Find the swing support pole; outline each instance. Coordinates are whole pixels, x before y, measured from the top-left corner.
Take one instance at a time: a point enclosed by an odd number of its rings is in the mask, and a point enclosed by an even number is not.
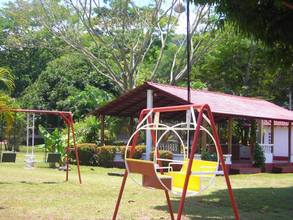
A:
[[[11,109],[7,110],[0,110],[3,112],[8,112],[6,111],[12,112],[19,113],[17,112],[31,114],[33,115],[33,120],[35,114],[44,115],[55,115],[61,117],[65,123],[67,127],[68,131],[67,137],[66,158],[66,181],[68,181],[69,169],[69,160],[68,155],[69,157],[69,153],[72,149],[74,151],[77,163],[77,167],[78,173],[79,183],[81,184],[82,182],[80,170],[80,165],[77,147],[76,145],[76,141],[74,127],[74,122],[72,112],[64,111],[57,111],[43,110],[23,109]],[[73,146],[73,148],[70,148],[70,138],[72,138]],[[27,145],[28,143],[28,134],[27,136]],[[27,118],[27,123],[29,120],[29,118]]]
[[[152,113],[163,112],[173,112],[186,111],[192,108],[197,110],[198,114],[195,131],[191,147],[187,169],[184,182],[183,190],[180,201],[178,209],[177,220],[181,220],[189,181],[191,175],[191,171],[193,160],[196,150],[196,146],[198,142],[199,137],[200,127],[203,121],[204,115],[206,111],[215,140],[220,162],[222,167],[230,199],[231,204],[234,214],[235,219],[238,220],[240,219],[237,207],[232,188],[226,167],[225,163],[216,128],[214,120],[213,115],[210,108],[207,104],[199,105],[192,105],[185,105],[177,106],[161,107],[150,109],[145,109],[141,111],[140,116],[138,122],[139,127],[142,121],[143,121],[143,117],[152,111]],[[116,219],[126,182],[128,175],[128,171],[126,168],[124,175],[115,208],[112,218],[112,220]],[[174,218],[173,210],[168,191],[165,189],[165,194],[170,214],[171,219],[173,220]],[[133,137],[132,144],[130,147],[130,158],[132,158],[139,135],[137,132]],[[149,124],[152,120],[148,118],[147,120]],[[151,131],[154,132],[154,130]]]

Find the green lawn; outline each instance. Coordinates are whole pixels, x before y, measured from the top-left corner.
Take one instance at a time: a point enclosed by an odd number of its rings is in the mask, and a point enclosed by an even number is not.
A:
[[[65,172],[46,168],[46,164],[40,162],[34,170],[24,169],[23,154],[18,153],[16,164],[0,164],[0,219],[79,219],[111,219],[122,178],[107,175],[108,172],[124,172],[120,169],[107,169],[95,167],[81,167],[83,185],[79,185],[75,166],[69,174],[69,182],[64,182]],[[240,213],[241,219],[293,219],[293,174],[256,174],[254,175],[233,175],[231,179]],[[128,179],[119,214],[119,219],[169,219],[167,208],[163,191],[145,189],[135,184],[132,180]],[[184,214],[184,219],[234,219],[223,177],[217,177],[215,185],[207,192],[200,196],[187,199]],[[179,198],[171,198],[174,208],[178,208]],[[42,161],[43,155],[38,152],[38,159]]]

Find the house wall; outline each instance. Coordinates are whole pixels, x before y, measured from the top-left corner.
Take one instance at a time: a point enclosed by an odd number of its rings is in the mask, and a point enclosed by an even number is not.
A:
[[[288,157],[288,128],[286,127],[279,127],[275,126],[274,131],[274,156],[281,157]],[[264,144],[270,144],[270,134],[271,130],[270,126],[264,126]],[[293,129],[291,129],[291,149],[293,149]],[[293,154],[293,152],[290,153]]]

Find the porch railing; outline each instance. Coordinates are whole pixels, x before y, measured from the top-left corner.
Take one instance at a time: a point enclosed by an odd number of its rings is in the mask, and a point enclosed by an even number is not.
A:
[[[272,144],[260,144],[260,146],[261,146],[264,153],[273,153],[273,149],[274,145]]]
[[[265,163],[272,163],[273,161],[273,151],[274,145],[272,144],[260,144],[261,148],[262,147],[265,157],[266,161],[265,159]]]

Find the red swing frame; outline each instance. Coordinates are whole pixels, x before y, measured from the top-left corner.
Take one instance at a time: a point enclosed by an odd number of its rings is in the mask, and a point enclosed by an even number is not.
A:
[[[62,118],[65,123],[67,127],[68,132],[67,133],[67,141],[66,154],[67,152],[66,159],[66,176],[65,180],[68,181],[69,171],[69,160],[68,155],[72,149],[73,150],[74,150],[76,158],[79,182],[81,185],[82,181],[80,171],[80,165],[76,142],[74,127],[74,123],[73,116],[72,112],[64,111],[55,111],[43,110],[23,109],[8,109],[4,111],[7,112],[14,112],[35,114],[46,115],[56,115]],[[70,148],[70,136],[72,137],[73,143],[73,148]]]
[[[240,219],[237,206],[232,189],[228,173],[226,168],[221,146],[220,143],[213,115],[209,106],[210,105],[205,104],[197,105],[193,104],[191,105],[187,105],[164,107],[159,107],[150,109],[146,109],[142,110],[139,117],[138,124],[142,121],[145,116],[151,111],[154,113],[159,112],[161,113],[166,112],[176,112],[189,110],[191,108],[195,109],[198,112],[197,123],[191,147],[189,158],[194,158],[196,150],[196,146],[198,142],[199,138],[200,126],[202,124],[204,111],[206,112],[211,124],[212,132],[214,136],[216,143],[216,147],[218,151],[219,155],[219,159],[223,170],[231,204],[234,214],[235,219],[238,220]],[[191,169],[193,161],[193,159],[189,159],[186,174],[183,190],[180,201],[178,209],[177,220],[181,219],[182,214],[186,197],[187,189],[191,173]],[[126,168],[124,175],[115,208],[112,218],[114,220],[116,219],[125,186],[128,175],[128,172]],[[174,214],[171,203],[168,190],[164,190],[170,214],[171,219],[174,220]],[[139,132],[133,137],[132,144],[130,150],[130,158],[132,158],[139,135]],[[155,135],[153,129],[151,135],[154,140]]]

